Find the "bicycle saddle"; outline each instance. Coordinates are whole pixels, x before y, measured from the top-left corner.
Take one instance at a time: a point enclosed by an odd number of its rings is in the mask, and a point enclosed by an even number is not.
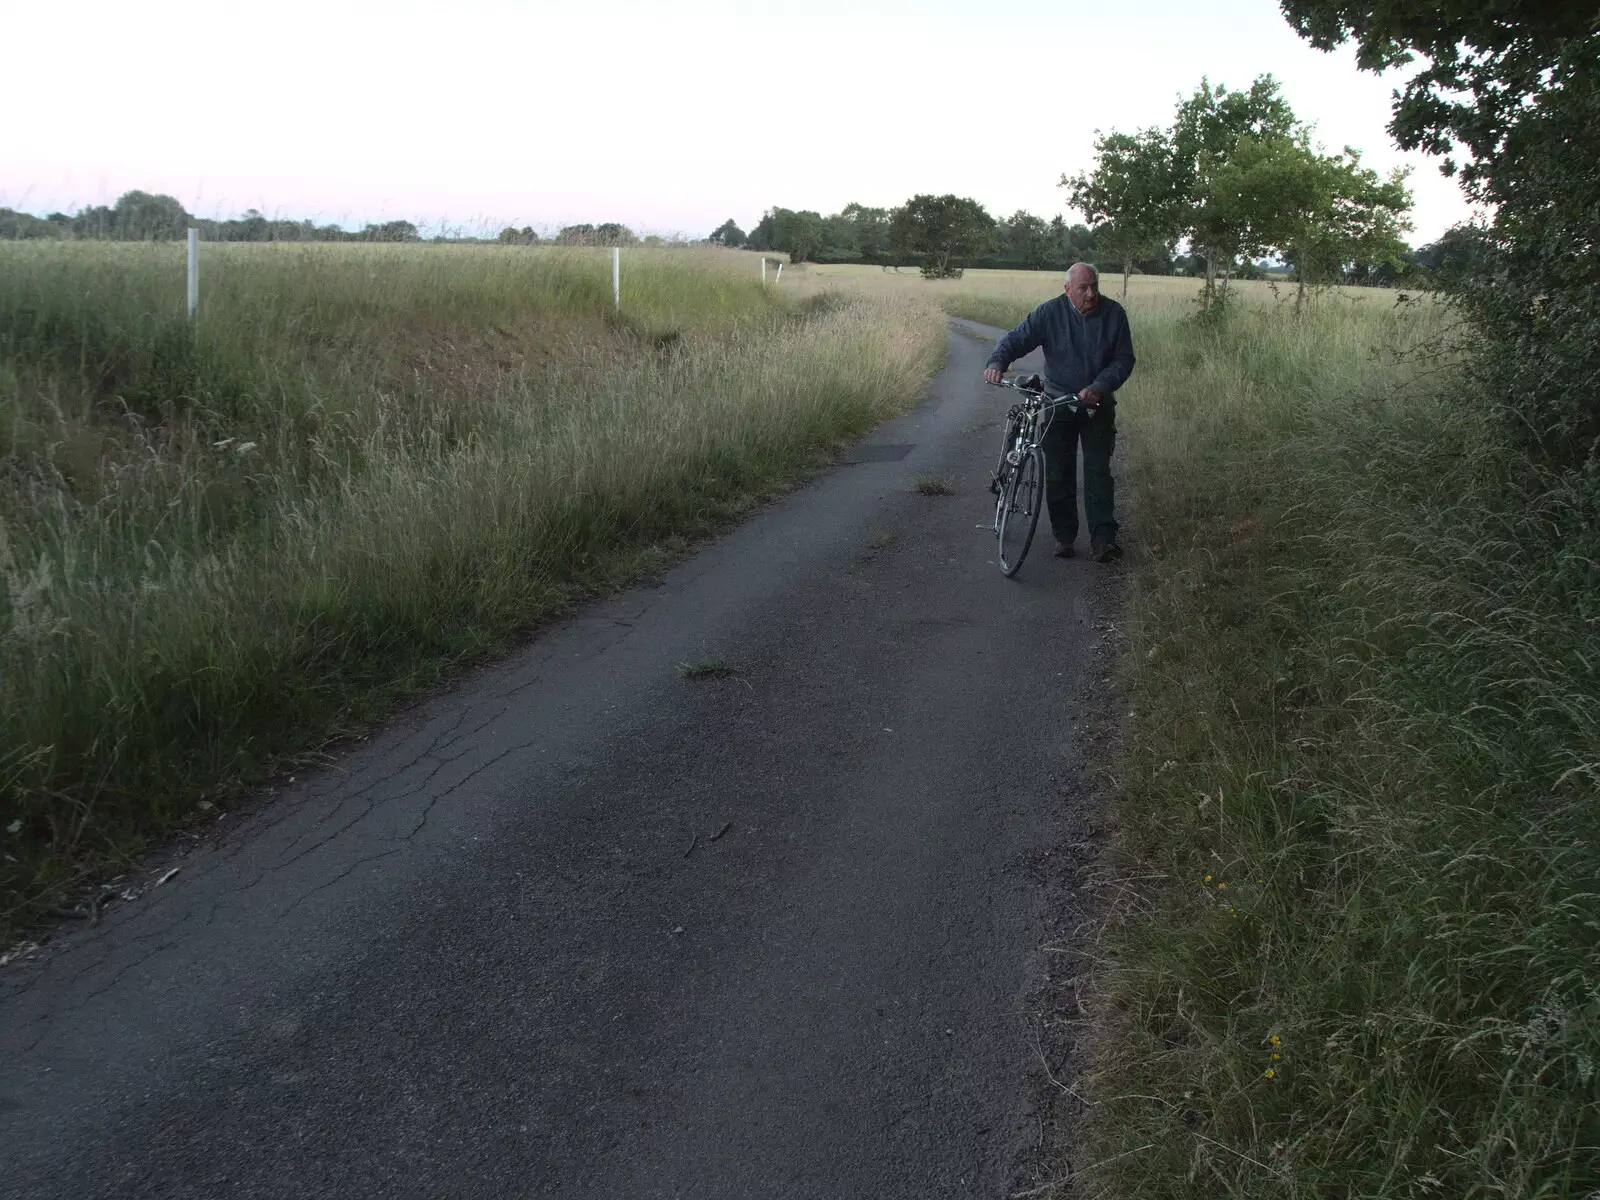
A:
[[[1014,381],[1014,386],[1030,390],[1041,391],[1044,386],[1040,375],[1036,373],[1026,376],[1018,376]]]

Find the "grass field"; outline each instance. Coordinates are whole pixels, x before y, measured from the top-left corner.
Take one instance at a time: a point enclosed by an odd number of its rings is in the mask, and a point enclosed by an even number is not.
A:
[[[388,704],[584,595],[658,567],[692,538],[824,460],[828,450],[910,403],[944,352],[938,311],[914,299],[855,297],[799,301],[760,288],[755,257],[733,252],[628,252],[622,316],[613,315],[607,253],[533,248],[209,246],[204,253],[199,337],[186,327],[180,245],[0,245],[0,734],[1,928],[53,902],[80,873],[128,856],[151,836],[334,735],[375,719]]]

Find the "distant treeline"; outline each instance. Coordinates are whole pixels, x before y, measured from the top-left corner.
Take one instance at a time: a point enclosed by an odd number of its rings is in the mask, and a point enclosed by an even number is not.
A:
[[[356,232],[335,224],[319,225],[309,220],[268,219],[253,208],[237,219],[219,220],[195,217],[171,196],[135,190],[126,192],[112,205],[86,207],[73,214],[55,212],[41,217],[0,206],[0,239],[80,239],[138,241],[182,240],[190,227],[198,228],[206,241],[237,242],[415,242],[424,241],[415,223],[401,220],[366,225]],[[573,224],[543,237],[531,227],[507,227],[494,239],[443,233],[427,240],[457,242],[497,241],[507,244],[538,244],[615,246],[667,244],[668,240],[654,235],[641,237],[623,224]]]
[[[653,246],[694,244],[693,239],[667,238],[657,235],[638,235],[625,225],[609,222],[596,225],[587,223],[564,226],[555,233],[542,236],[531,227],[505,227],[496,238],[500,243],[524,245],[539,244],[578,246],[620,247],[638,245]]]
[[[189,227],[199,228],[207,242],[422,242],[417,225],[399,220],[348,230],[338,225],[267,218],[253,208],[237,219],[217,220],[192,216],[174,197],[134,190],[123,194],[112,206],[88,206],[73,214],[57,212],[41,217],[0,206],[0,239],[87,239],[149,241],[181,240]],[[893,221],[897,211],[851,203],[834,215],[776,207],[769,209],[747,234],[730,218],[705,239],[715,245],[785,253],[793,262],[852,263],[898,267],[922,267],[929,254],[895,239]],[[1065,270],[1070,264],[1102,258],[1094,228],[1020,211],[990,223],[977,253],[958,256],[959,266],[994,269]],[[624,224],[576,224],[542,235],[530,227],[506,227],[493,239],[443,235],[428,240],[601,246],[664,245],[670,240],[653,235],[640,236]],[[1400,268],[1361,282],[1389,282],[1472,265],[1478,243],[1466,231],[1452,230],[1434,244],[1408,251]],[[1148,274],[1203,274],[1204,257],[1164,251],[1134,261],[1135,271]],[[1246,262],[1234,268],[1236,276],[1249,277],[1272,273],[1266,265]],[[1107,260],[1104,270],[1120,270],[1120,263]]]
[[[851,203],[832,216],[774,206],[747,234],[730,218],[707,238],[714,244],[786,253],[793,262],[874,264],[895,267],[925,267],[934,252],[913,237],[896,236],[896,219],[915,204],[915,199],[900,209],[873,208]],[[991,219],[975,201],[963,201],[969,211],[964,244],[978,249],[953,256],[953,267],[983,269],[1062,270],[1079,261],[1094,263],[1107,273],[1122,271],[1122,258],[1100,243],[1095,229],[1083,224],[1068,224],[1060,214],[1048,220],[1022,209],[1005,218]],[[1397,265],[1351,273],[1342,282],[1384,285],[1471,266],[1477,258],[1477,241],[1468,229],[1454,229],[1432,244],[1403,252]],[[1204,275],[1205,256],[1158,246],[1155,252],[1131,259],[1135,273],[1163,275]],[[1263,278],[1290,273],[1291,267],[1247,260],[1227,266],[1235,278]]]
[[[711,243],[785,253],[795,262],[880,264],[890,266],[921,266],[927,252],[913,248],[894,236],[894,210],[851,203],[829,217],[813,211],[771,207],[747,234],[730,219],[709,236]],[[1014,269],[1064,269],[1075,262],[1094,259],[1095,232],[1083,224],[1070,225],[1059,215],[1050,220],[1020,210],[1011,216],[993,222],[991,234],[979,254],[960,256],[963,267]],[[1152,268],[1171,271],[1170,259],[1164,264],[1152,264]]]
[[[207,241],[326,241],[415,242],[421,240],[416,226],[406,220],[367,225],[357,232],[334,225],[318,225],[311,221],[270,220],[252,208],[241,218],[221,221],[191,216],[176,198],[134,190],[125,193],[111,206],[98,205],[84,208],[73,214],[57,212],[41,217],[0,207],[0,239],[74,238],[137,241],[183,240],[189,227],[199,228]]]

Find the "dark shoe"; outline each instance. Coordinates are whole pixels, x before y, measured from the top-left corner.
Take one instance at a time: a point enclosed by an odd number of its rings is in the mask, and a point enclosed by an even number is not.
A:
[[[1091,550],[1092,556],[1096,562],[1104,563],[1114,561],[1122,557],[1122,549],[1114,540],[1097,540],[1092,543]]]
[[[1072,542],[1057,541],[1055,544],[1054,556],[1064,558],[1072,558],[1075,552]]]

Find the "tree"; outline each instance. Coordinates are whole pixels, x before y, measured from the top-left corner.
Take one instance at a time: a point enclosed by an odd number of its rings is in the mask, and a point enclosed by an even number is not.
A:
[[[1082,224],[1068,225],[1063,216],[1057,215],[1050,221],[1049,230],[1052,256],[1051,265],[1064,269],[1079,261],[1091,261],[1095,255],[1097,244],[1094,232]]]
[[[1360,165],[1360,153],[1348,146],[1341,156],[1318,156],[1316,206],[1297,214],[1298,224],[1278,249],[1280,256],[1294,265],[1297,283],[1296,310],[1300,308],[1309,286],[1360,274],[1403,269],[1409,249],[1402,235],[1411,229],[1410,214],[1412,199],[1405,170],[1397,168],[1385,178]]]
[[[1396,98],[1390,130],[1402,147],[1448,156],[1461,147],[1472,155],[1461,171],[1464,184],[1475,198],[1495,200],[1505,174],[1503,158],[1515,152],[1517,135],[1543,98],[1564,91],[1592,74],[1599,40],[1594,4],[1577,0],[1550,0],[1546,3],[1485,3],[1480,0],[1438,0],[1420,5],[1412,0],[1365,0],[1282,0],[1282,12],[1298,33],[1323,51],[1355,38],[1360,68],[1375,72],[1411,62],[1419,52],[1429,61]],[[1454,158],[1445,157],[1445,173],[1455,172]]]
[[[855,222],[850,217],[842,212],[821,218],[820,241],[813,257],[818,261],[852,261],[861,257]]]
[[[761,220],[754,226],[747,236],[747,247],[754,250],[765,251],[773,249],[773,236],[775,224],[774,209],[768,209],[763,215]]]
[[[1215,220],[1233,230],[1239,252],[1249,259],[1273,254],[1294,263],[1297,282],[1296,312],[1303,306],[1307,288],[1341,277],[1354,262],[1398,264],[1407,250],[1399,234],[1409,227],[1410,196],[1401,171],[1384,180],[1360,165],[1360,153],[1348,147],[1342,155],[1324,155],[1311,148],[1309,131],[1299,127],[1293,136],[1242,136],[1224,163],[1207,179]]]
[[[813,257],[824,244],[825,226],[820,214],[810,211],[798,211],[776,207],[768,210],[748,237],[749,248],[763,251],[774,250],[788,253],[792,262],[803,262]]]
[[[924,256],[922,272],[926,278],[945,278],[959,275],[959,270],[951,265],[954,258],[970,257],[981,252],[994,230],[995,221],[977,201],[948,194],[941,196],[920,194],[892,212],[890,224],[891,241],[897,248]]]
[[[415,225],[409,221],[397,220],[378,224],[367,224],[358,236],[360,240],[382,242],[420,242],[420,235]]]
[[[792,263],[801,263],[813,259],[825,240],[824,220],[819,213],[809,210],[781,210],[784,216],[776,225],[776,249],[788,253]]]
[[[1096,160],[1092,170],[1072,177],[1063,174],[1059,185],[1069,188],[1069,203],[1097,225],[1097,244],[1122,264],[1124,301],[1133,264],[1136,259],[1168,254],[1184,230],[1186,214],[1175,174],[1173,145],[1166,132],[1158,128],[1149,128],[1132,135],[1115,132],[1097,137],[1095,145]]]
[[[869,262],[877,261],[887,256],[891,251],[889,235],[889,209],[864,206],[854,202],[846,204],[839,215],[850,222],[855,247],[859,256]]]
[[[709,234],[707,241],[713,244],[736,248],[744,245],[746,241],[746,235],[731,218]]]
[[[1484,230],[1473,226],[1457,226],[1446,231],[1439,239],[1416,250],[1412,257],[1417,265],[1447,285],[1452,281],[1488,269],[1493,247]]]
[[[1458,273],[1452,285],[1473,320],[1481,345],[1471,371],[1491,395],[1508,395],[1508,428],[1538,457],[1572,470],[1600,465],[1600,264],[1600,71],[1600,30],[1592,3],[1564,0],[1537,3],[1385,0],[1361,5],[1349,0],[1282,0],[1284,14],[1299,34],[1323,50],[1354,39],[1361,68],[1376,72],[1423,55],[1426,64],[1396,97],[1390,129],[1401,146],[1441,155],[1446,174],[1457,171],[1456,154],[1467,152],[1459,175],[1468,196],[1494,205],[1493,223],[1475,241],[1482,269]],[[1591,470],[1588,486],[1600,511],[1600,470]]]
[[[1057,254],[1050,226],[1043,218],[1019,209],[1009,217],[997,223],[995,230],[1001,258],[1008,262],[1023,264],[1035,270],[1055,264]]]
[[[1291,108],[1279,93],[1279,86],[1271,75],[1261,75],[1247,91],[1230,91],[1223,85],[1211,86],[1205,78],[1192,96],[1179,104],[1170,134],[1172,190],[1177,203],[1187,210],[1182,224],[1196,253],[1204,259],[1206,275],[1201,299],[1208,308],[1216,295],[1215,276],[1219,261],[1230,268],[1241,251],[1248,231],[1239,224],[1245,214],[1227,193],[1215,186],[1216,177],[1227,165],[1242,138],[1290,137],[1298,126]]]
[[[53,218],[41,218],[7,208],[0,208],[0,240],[55,239],[63,236],[64,231]]]
[[[110,224],[116,238],[123,240],[174,240],[184,238],[193,220],[180,203],[172,197],[134,190],[125,193],[118,199],[112,211]]]
[[[763,250],[775,250],[788,253],[792,262],[801,262],[809,260],[823,244],[824,224],[820,214],[812,211],[797,211],[784,208],[775,208],[768,211],[751,235],[750,244],[752,248]]]

